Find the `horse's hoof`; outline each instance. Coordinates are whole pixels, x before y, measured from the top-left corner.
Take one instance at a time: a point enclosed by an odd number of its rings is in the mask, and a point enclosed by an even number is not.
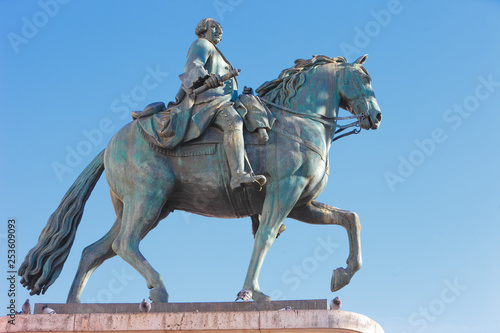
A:
[[[347,272],[344,268],[340,267],[333,271],[331,282],[331,291],[334,292],[341,289],[349,283],[352,276],[351,274]]]
[[[270,297],[259,291],[253,291],[252,294],[252,299],[255,301],[272,301],[272,299]]]
[[[168,303],[169,296],[167,292],[165,290],[157,289],[153,289],[149,291],[150,295],[150,300],[155,303]]]

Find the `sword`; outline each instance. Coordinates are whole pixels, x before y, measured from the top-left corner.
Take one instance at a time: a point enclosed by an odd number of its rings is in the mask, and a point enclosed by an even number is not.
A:
[[[241,69],[232,69],[230,72],[222,76],[219,76],[219,80],[221,83],[226,81],[234,77],[238,76],[241,71]],[[206,84],[205,84],[200,87],[196,88],[193,92],[195,96],[200,94],[210,89]]]

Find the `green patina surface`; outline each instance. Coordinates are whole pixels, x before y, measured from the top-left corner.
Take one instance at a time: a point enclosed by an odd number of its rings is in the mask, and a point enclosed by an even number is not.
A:
[[[315,201],[326,185],[328,176],[328,155],[335,133],[337,113],[341,107],[359,116],[359,126],[364,129],[377,129],[381,120],[381,114],[370,83],[371,78],[362,66],[367,56],[350,63],[341,57],[316,56],[308,60],[298,60],[292,68],[286,70],[276,79],[265,83],[257,90],[258,96],[271,103],[267,106],[276,120],[265,142],[256,133],[245,133],[246,151],[252,171],[268,180],[261,191],[251,187],[244,187],[235,192],[235,155],[227,150],[227,128],[206,128],[200,136],[172,149],[158,148],[142,133],[137,119],[124,127],[112,138],[106,149],[95,158],[67,192],[59,207],[50,218],[37,244],[28,254],[19,271],[21,282],[34,294],[44,293],[58,276],[69,253],[82,215],[85,203],[105,168],[116,217],[115,223],[104,237],[84,249],[77,273],[68,296],[68,303],[79,302],[81,294],[92,272],[106,260],[117,255],[134,267],[146,280],[153,302],[168,302],[168,293],[161,277],[139,251],[139,241],[173,210],[180,210],[212,217],[235,217],[252,216],[255,234],[255,242],[243,288],[252,291],[253,300],[271,300],[261,290],[258,280],[264,259],[275,239],[285,218],[290,217],[306,223],[342,225],[347,230],[349,242],[349,255],[346,267],[334,270],[330,290],[335,291],[346,285],[361,266],[360,223],[355,213],[338,209]],[[222,95],[230,90],[222,86]],[[250,173],[249,166],[244,166],[245,172]]]

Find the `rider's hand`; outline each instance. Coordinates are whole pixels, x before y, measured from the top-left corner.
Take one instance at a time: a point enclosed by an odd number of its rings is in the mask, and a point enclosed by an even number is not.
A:
[[[219,81],[219,76],[215,74],[212,74],[206,79],[205,84],[210,88],[215,88],[223,85],[223,83]]]

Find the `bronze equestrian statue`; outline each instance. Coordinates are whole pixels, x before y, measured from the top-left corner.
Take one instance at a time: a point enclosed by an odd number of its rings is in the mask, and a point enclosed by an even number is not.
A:
[[[84,249],[78,269],[67,299],[68,303],[77,303],[92,272],[106,260],[117,255],[134,267],[146,280],[153,302],[168,302],[168,294],[160,274],[156,272],[139,250],[139,242],[175,209],[220,219],[253,216],[257,221],[254,246],[243,288],[252,292],[252,298],[257,301],[270,300],[261,290],[258,279],[264,259],[286,217],[312,224],[339,224],[347,230],[349,243],[347,266],[334,269],[330,289],[335,291],[345,286],[361,267],[360,222],[356,213],[342,210],[315,201],[326,185],[329,173],[329,151],[336,132],[339,108],[349,110],[362,129],[378,129],[382,116],[371,86],[371,77],[363,66],[366,55],[349,64],[343,57],[314,56],[308,60],[297,60],[294,66],[283,71],[277,79],[265,83],[256,90],[258,96],[236,96],[236,80],[220,82],[220,76],[233,69],[214,45],[220,40],[219,24],[212,20],[206,24],[208,28],[192,46],[191,53],[202,43],[211,55],[226,63],[228,69],[188,59],[185,72],[181,77],[183,88],[176,101],[165,107],[156,105],[119,130],[106,147],[85,169],[68,191],[42,231],[38,243],[27,255],[19,270],[22,284],[32,291],[30,295],[44,293],[59,275],[70,250],[88,198],[105,168],[116,219],[108,234]],[[251,123],[242,109],[249,111],[253,107],[238,100],[251,100],[260,102],[269,117],[250,131],[242,128],[242,123]],[[209,89],[204,95],[193,92],[201,86]]]

